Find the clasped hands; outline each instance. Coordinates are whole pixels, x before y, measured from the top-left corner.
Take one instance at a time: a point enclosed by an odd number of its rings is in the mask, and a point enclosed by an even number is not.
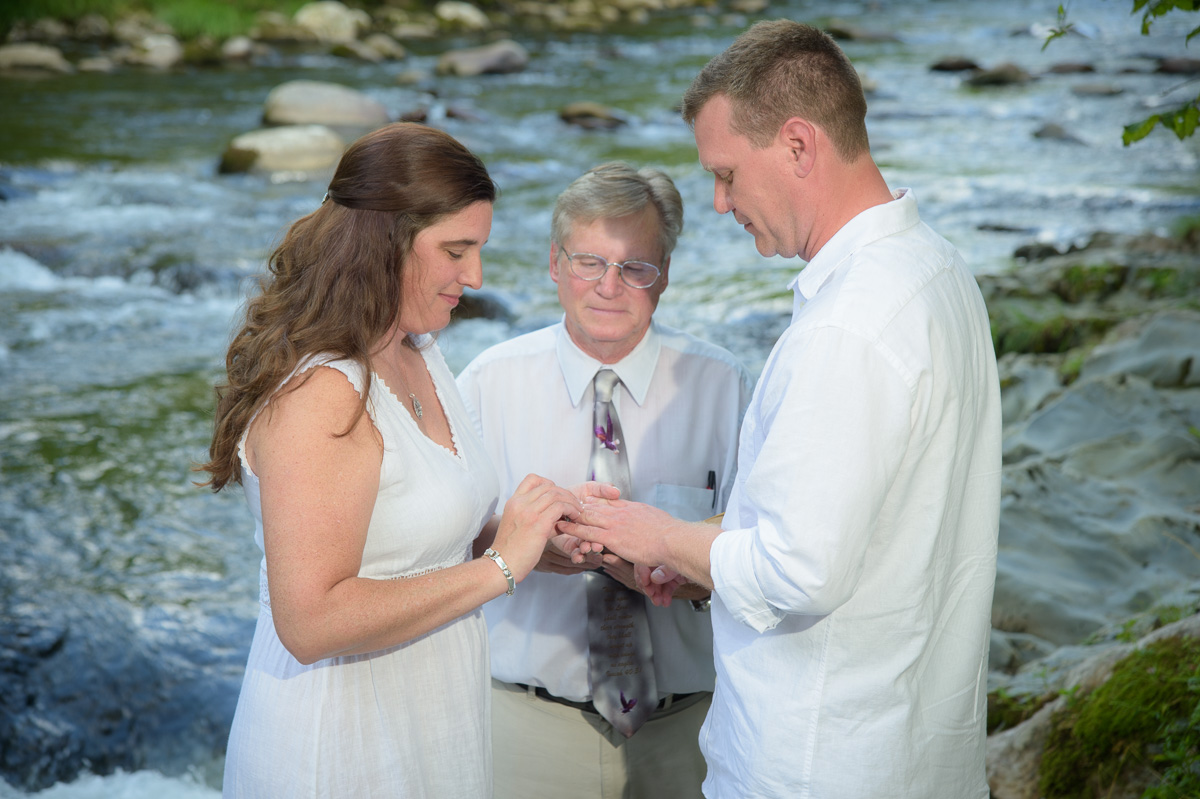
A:
[[[649,505],[617,499],[618,490],[606,484],[591,482],[572,488],[582,506],[582,513],[576,521],[564,518],[556,525],[559,533],[548,540],[536,570],[555,574],[573,574],[600,569],[629,588],[643,593],[657,606],[668,607],[673,599],[703,599],[711,592],[665,565],[663,556],[658,553],[660,533],[674,519],[667,513]]]

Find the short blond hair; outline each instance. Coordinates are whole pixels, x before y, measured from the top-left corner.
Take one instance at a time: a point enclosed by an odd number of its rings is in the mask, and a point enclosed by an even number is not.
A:
[[[681,113],[687,123],[694,126],[696,116],[706,103],[719,93],[728,97],[731,103],[731,128],[760,149],[768,145],[788,118],[799,117],[822,127],[841,159],[848,162],[870,152],[865,120],[867,105],[858,73],[833,38],[817,28],[790,20],[760,21],[739,36],[728,48],[707,63],[684,94]]]

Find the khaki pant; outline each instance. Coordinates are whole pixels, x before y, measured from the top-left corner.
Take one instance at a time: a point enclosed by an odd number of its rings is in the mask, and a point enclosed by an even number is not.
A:
[[[657,712],[628,740],[598,715],[539,698],[525,688],[492,680],[492,708],[494,799],[699,799],[706,768],[698,746],[699,732],[711,703],[711,693],[694,694]]]

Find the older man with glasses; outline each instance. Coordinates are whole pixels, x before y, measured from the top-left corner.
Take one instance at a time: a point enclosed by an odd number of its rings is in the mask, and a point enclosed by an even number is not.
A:
[[[561,323],[509,340],[482,353],[459,377],[459,388],[501,476],[503,496],[531,471],[569,486],[591,478],[618,485],[624,497],[652,504],[680,518],[702,520],[722,511],[735,471],[739,423],[752,391],[748,373],[728,351],[653,321],[654,311],[667,284],[671,254],[682,225],[682,201],[671,179],[661,171],[612,162],[589,170],[559,195],[553,215],[548,267],[565,314]],[[682,586],[668,607],[656,607],[637,591],[632,565],[611,554],[581,559],[567,536],[552,540],[539,567],[513,593],[485,606],[492,657],[495,797],[599,799],[624,796],[699,797],[705,769],[697,740],[715,682],[707,589]]]

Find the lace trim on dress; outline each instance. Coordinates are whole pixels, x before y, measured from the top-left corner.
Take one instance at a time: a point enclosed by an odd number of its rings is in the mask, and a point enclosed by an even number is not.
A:
[[[451,433],[452,449],[431,438],[417,427],[417,434],[424,438],[431,444],[453,457],[461,464],[465,465],[456,428],[445,403],[441,389],[436,379],[430,373],[434,388]],[[400,416],[407,420],[407,423],[416,426],[416,422],[408,411],[400,397],[387,383],[381,376],[373,372],[373,378],[400,409]]]
[[[243,475],[248,474],[258,478],[249,464],[246,454],[246,443],[249,431],[258,416],[266,407],[278,391],[291,380],[307,371],[320,366],[328,366],[332,361],[339,360],[333,356],[313,355],[300,362],[292,373],[282,380],[267,400],[256,410],[247,423],[239,440],[237,448],[239,463],[242,469]],[[342,374],[359,395],[362,396],[362,391],[346,373],[335,367],[330,367]]]

